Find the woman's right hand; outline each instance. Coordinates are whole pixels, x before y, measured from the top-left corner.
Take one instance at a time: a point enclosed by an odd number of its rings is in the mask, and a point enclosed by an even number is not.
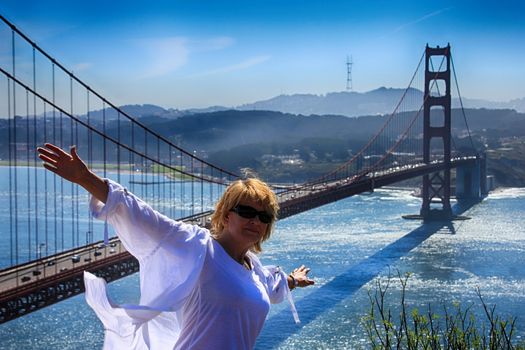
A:
[[[59,147],[49,143],[45,143],[43,147],[38,147],[39,158],[44,161],[43,166],[54,173],[67,180],[80,185],[83,187],[96,198],[102,202],[106,203],[109,190],[108,184],[101,178],[90,170],[87,166],[80,158],[77,153],[76,146],[72,146],[69,154]]]
[[[45,143],[44,147],[40,147],[36,150],[39,152],[39,158],[44,161],[43,166],[47,169],[67,180],[81,185],[91,173],[85,163],[80,159],[77,153],[76,146],[71,146],[71,155],[59,147],[49,143]]]

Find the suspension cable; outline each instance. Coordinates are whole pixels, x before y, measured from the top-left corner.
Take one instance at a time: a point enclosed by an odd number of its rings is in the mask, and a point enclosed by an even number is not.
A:
[[[453,73],[457,91],[458,91],[458,95],[460,103],[461,109],[464,119],[469,137],[472,148],[472,149],[478,153],[474,145],[470,130],[466,116],[461,96],[455,69],[454,64],[453,57],[452,59],[452,54],[450,54],[450,58],[452,66]]]
[[[326,179],[333,175],[335,179],[335,177],[338,172],[348,167],[357,160],[361,158],[360,157],[379,137],[392,120],[396,114],[402,102],[407,94],[409,89],[413,82],[425,55],[425,52],[423,52],[418,63],[417,67],[412,76],[408,86],[404,91],[402,96],[400,100],[397,104],[393,112],[389,116],[382,127],[367,143],[364,147],[349,160],[332,171],[300,186],[295,188],[293,191],[307,188],[308,187],[321,182],[326,181]],[[288,190],[280,193],[280,195],[284,195],[292,190]]]
[[[110,136],[106,135],[92,126],[89,125],[84,121],[70,114],[50,101],[46,98],[36,92],[32,92],[41,100],[55,107],[60,113],[60,119],[64,114],[81,125],[91,130],[95,133],[118,146],[123,148],[141,157],[145,160],[161,165],[166,166],[173,170],[191,178],[200,179],[200,177],[190,172],[183,171],[158,161],[151,157],[134,149],[131,147],[122,143]],[[17,79],[0,67],[0,72],[2,73],[24,88],[29,88],[24,83]],[[217,183],[224,186],[224,182],[216,180],[210,179],[207,181],[210,182]],[[60,140],[60,147],[64,147],[62,138]],[[223,173],[229,175],[231,174],[225,171],[220,171]],[[190,157],[193,159],[200,161],[194,157]],[[62,137],[62,131],[59,136]],[[186,154],[185,152],[178,151],[180,152]]]
[[[146,126],[119,108],[95,91],[93,89],[78,78],[71,72],[70,72],[60,63],[41,48],[14,25],[3,16],[0,13],[0,19],[6,23],[12,30],[13,36],[13,43],[14,41],[14,35],[15,31],[19,35],[43,55],[55,65],[68,75],[68,76],[97,97],[104,103],[118,111],[129,120],[154,136],[159,138],[164,142],[171,145],[182,153],[192,158],[196,157],[191,153],[175,145],[165,137],[151,130]],[[240,176],[234,173],[216,166],[200,158],[196,158],[197,161],[203,162],[207,165],[216,168],[222,172],[234,178],[239,178]]]
[[[415,116],[412,120],[408,127],[398,140],[374,165],[369,168],[373,170],[377,170],[380,164],[382,164],[388,157],[398,146],[406,137],[418,118],[421,112],[424,107],[424,103],[430,96],[430,91],[435,85],[438,89],[438,95],[439,93],[439,87],[438,87],[435,79],[442,67],[445,60],[445,57],[442,58],[438,71],[435,71],[435,74],[432,85],[429,89],[429,94],[424,97],[424,101]],[[362,172],[360,175],[361,177],[367,174]],[[432,66],[432,61],[431,64]],[[418,68],[419,70],[419,65]]]

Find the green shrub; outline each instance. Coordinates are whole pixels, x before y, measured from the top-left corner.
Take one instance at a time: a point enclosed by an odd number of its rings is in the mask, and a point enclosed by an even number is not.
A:
[[[369,291],[370,308],[361,321],[364,327],[372,349],[376,350],[391,349],[406,349],[413,350],[420,349],[439,350],[443,349],[458,350],[492,350],[507,349],[524,350],[525,346],[523,342],[516,344],[512,342],[516,318],[506,320],[495,314],[495,306],[490,307],[483,301],[479,287],[477,293],[486,317],[485,322],[481,323],[471,310],[473,305],[465,307],[455,302],[450,305],[443,304],[443,314],[434,313],[430,305],[423,313],[417,308],[409,309],[405,300],[407,283],[410,275],[397,273],[401,284],[400,311],[396,318],[392,311],[386,304],[386,295],[392,276],[388,278],[386,284],[377,279],[375,291]]]

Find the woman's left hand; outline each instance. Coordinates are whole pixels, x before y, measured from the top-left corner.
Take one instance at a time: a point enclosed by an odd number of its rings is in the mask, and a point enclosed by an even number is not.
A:
[[[306,287],[314,284],[315,283],[313,279],[308,278],[307,274],[310,272],[310,268],[308,268],[303,265],[302,265],[298,268],[294,269],[292,273],[290,275],[295,281],[296,286],[299,287]]]

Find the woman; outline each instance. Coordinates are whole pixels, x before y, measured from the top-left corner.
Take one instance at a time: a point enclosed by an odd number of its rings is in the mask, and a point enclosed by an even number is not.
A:
[[[263,266],[255,254],[261,251],[261,243],[269,238],[278,212],[276,196],[266,184],[257,179],[237,180],[229,186],[217,204],[211,220],[211,232],[204,228],[172,220],[155,211],[148,205],[118,184],[108,179],[103,179],[91,172],[72,146],[70,154],[51,144],[38,148],[39,156],[44,162],[44,167],[62,177],[85,188],[92,196],[90,208],[93,215],[110,223],[128,251],[138,259],[140,266],[141,305],[116,306],[107,298],[105,281],[85,272],[86,299],[106,328],[104,349],[252,349],[269,310],[270,303],[278,303],[288,296],[296,322],[299,321],[290,295],[292,288],[311,285],[315,282],[307,277],[309,269],[302,265],[287,276],[279,267]]]

